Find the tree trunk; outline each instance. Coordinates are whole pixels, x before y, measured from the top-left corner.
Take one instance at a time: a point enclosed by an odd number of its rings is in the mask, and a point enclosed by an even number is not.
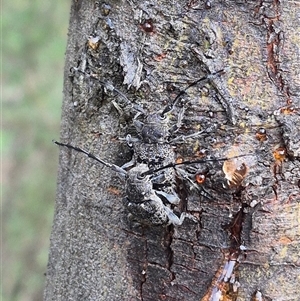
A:
[[[172,209],[178,215],[182,210],[191,213],[196,219],[186,218],[181,226],[163,226],[137,225],[128,219],[128,212],[121,201],[125,198],[124,182],[114,171],[73,150],[61,149],[56,208],[53,226],[44,300],[253,300],[299,300],[300,274],[299,180],[300,176],[299,109],[300,84],[299,79],[299,3],[295,1],[115,1],[108,2],[79,0],[72,3],[65,72],[64,97],[61,132],[61,141],[82,147],[108,162],[121,166],[132,158],[132,154],[124,139],[129,132],[137,137],[136,122],[142,116],[161,111],[169,104],[175,106],[168,114],[174,126],[168,144],[174,158],[205,163],[184,164],[176,166],[176,191],[182,201]],[[218,158],[247,155],[226,161]],[[101,85],[94,77],[112,85]],[[200,133],[188,139],[192,133]],[[125,94],[129,102],[121,94]]]

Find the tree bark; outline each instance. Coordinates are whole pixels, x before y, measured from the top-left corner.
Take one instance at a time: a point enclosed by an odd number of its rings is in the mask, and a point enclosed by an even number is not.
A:
[[[299,36],[300,18],[299,3],[295,1],[115,1],[108,2],[79,0],[72,3],[65,70],[64,97],[61,131],[61,141],[87,149],[106,161],[120,166],[129,161],[133,155],[122,138],[134,131],[133,120],[136,113],[133,106],[141,107],[148,114],[162,110],[179,95],[170,117],[175,120],[182,116],[180,127],[172,135],[185,136],[202,131],[201,135],[170,145],[176,157],[181,157],[185,160],[213,159],[203,164],[181,165],[177,172],[190,175],[191,168],[197,168],[197,174],[207,178],[204,182],[178,176],[176,190],[181,199],[180,206],[174,208],[175,212],[187,211],[195,216],[199,222],[186,218],[181,226],[155,226],[134,225],[128,218],[122,200],[125,196],[124,183],[115,172],[80,154],[68,149],[61,149],[56,206],[53,226],[44,300],[256,300],[278,300],[299,300],[300,272],[299,178],[300,173],[299,110],[300,83]],[[131,103],[126,102],[122,96],[82,73],[74,71],[74,67],[112,85],[127,96]],[[239,159],[224,162],[212,160],[237,155],[248,155]],[[198,79],[221,70],[219,74],[193,85]]]

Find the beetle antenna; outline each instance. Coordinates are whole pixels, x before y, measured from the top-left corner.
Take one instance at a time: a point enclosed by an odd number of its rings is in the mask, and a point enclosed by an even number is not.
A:
[[[102,164],[119,173],[123,175],[127,175],[127,171],[120,167],[114,164],[109,164],[111,163],[106,162],[101,159],[97,157],[93,154],[80,148],[79,147],[64,143],[63,143],[53,140],[53,143],[57,144],[57,145],[66,147],[70,149],[72,149],[78,152],[84,153],[84,154]]]
[[[217,159],[204,159],[189,161],[184,161],[177,163],[170,163],[156,169],[153,168],[141,174],[143,176],[150,175],[162,170],[169,168],[174,168],[179,165],[189,165],[197,163],[216,162],[220,161],[224,161],[242,157],[249,156],[253,156],[253,154],[247,154],[243,155],[239,155],[230,157],[226,157]]]
[[[225,69],[221,69],[221,70],[215,72],[202,77],[199,79],[195,81],[190,84],[185,88],[179,92],[179,93],[172,102],[172,104],[166,106],[162,113],[162,116],[173,109],[173,108],[176,104],[179,98],[186,93],[187,90],[196,85],[200,82],[204,81],[209,80],[214,77],[218,76],[225,73],[226,71]]]

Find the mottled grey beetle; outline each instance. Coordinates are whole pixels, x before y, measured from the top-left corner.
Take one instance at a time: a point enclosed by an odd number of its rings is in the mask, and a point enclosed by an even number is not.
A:
[[[175,193],[174,195],[159,191],[154,189],[151,177],[147,172],[149,172],[149,167],[145,164],[139,164],[127,171],[121,167],[117,166],[117,165],[106,162],[92,154],[78,147],[56,141],[53,141],[55,144],[69,148],[85,154],[89,157],[110,168],[125,178],[125,185],[126,197],[124,200],[124,205],[132,215],[134,219],[143,224],[162,225],[181,225],[187,215],[192,217],[194,219],[191,215],[184,212],[179,217],[167,206],[163,202],[161,198],[162,197],[167,200],[170,204],[179,204],[179,199]]]
[[[202,163],[206,161],[175,163],[175,155],[173,145],[188,138],[193,138],[203,132],[194,133],[190,135],[174,137],[175,129],[180,127],[183,116],[183,112],[179,112],[177,122],[171,121],[168,114],[173,110],[179,99],[189,88],[201,82],[218,76],[224,72],[224,69],[201,78],[192,83],[178,94],[171,104],[167,106],[160,112],[148,114],[142,109],[132,103],[121,91],[91,75],[73,67],[74,70],[83,74],[92,79],[97,81],[108,90],[118,93],[125,101],[125,103],[135,110],[136,114],[132,121],[136,134],[135,138],[128,134],[126,138],[127,145],[133,149],[133,155],[132,159],[121,167],[106,162],[92,154],[78,147],[63,143],[54,141],[57,145],[64,146],[85,154],[95,160],[117,172],[125,178],[125,183],[126,197],[124,200],[124,205],[135,219],[142,223],[156,225],[169,224],[178,225],[182,224],[186,216],[189,216],[195,220],[195,218],[189,214],[184,212],[178,217],[165,203],[176,205],[180,202],[174,187],[175,187],[176,176],[184,179],[189,177],[186,171],[178,169],[177,175],[175,169],[176,165],[187,164]],[[118,108],[118,105],[114,104]]]

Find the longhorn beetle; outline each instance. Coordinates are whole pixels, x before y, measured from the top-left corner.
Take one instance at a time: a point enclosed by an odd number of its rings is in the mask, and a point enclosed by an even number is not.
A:
[[[181,225],[188,214],[183,212],[179,219],[173,211],[162,202],[161,196],[168,200],[169,203],[174,204],[178,204],[179,200],[177,196],[168,194],[154,189],[149,172],[149,167],[145,164],[138,164],[128,171],[114,164],[109,163],[78,147],[56,141],[52,141],[57,145],[66,147],[82,153],[115,171],[120,175],[125,178],[125,185],[126,197],[124,200],[124,204],[127,209],[139,222],[147,224],[158,225],[166,224]]]
[[[126,96],[126,95],[112,85],[101,80],[96,77],[85,72],[77,68],[72,68],[71,70],[82,74],[89,78],[98,82],[108,90],[116,93],[121,96],[125,103],[137,112],[132,122],[136,131],[137,137],[132,137],[129,133],[126,137],[126,141],[128,146],[133,149],[133,155],[131,160],[122,166],[123,169],[132,167],[139,163],[146,164],[150,168],[154,168],[161,167],[168,164],[171,164],[175,161],[174,144],[181,140],[185,141],[186,139],[195,137],[203,133],[202,131],[190,135],[174,137],[175,129],[180,127],[182,115],[178,117],[177,124],[173,125],[170,119],[169,114],[174,108],[180,98],[187,90],[201,82],[207,81],[224,73],[224,69],[218,71],[200,78],[190,84],[176,96],[177,97],[160,112],[147,114],[142,108],[132,103]],[[163,187],[164,191],[175,196],[176,194],[173,188],[175,181],[174,169],[164,169],[164,172],[161,172],[151,179],[153,183]],[[117,110],[121,110],[116,103],[113,103]]]
[[[66,147],[82,153],[95,160],[105,166],[115,171],[125,179],[125,188],[126,196],[124,200],[124,205],[136,220],[144,224],[161,225],[181,225],[186,217],[190,217],[192,220],[197,221],[192,215],[185,212],[182,212],[179,218],[168,206],[163,203],[162,198],[166,199],[171,204],[177,205],[180,200],[176,194],[170,194],[154,189],[151,177],[155,173],[164,169],[172,168],[176,168],[176,166],[186,164],[203,163],[209,161],[216,161],[216,159],[208,160],[199,160],[168,164],[168,165],[152,170],[145,164],[141,163],[127,171],[125,169],[114,164],[109,163],[97,157],[93,154],[78,147],[68,144],[52,140],[54,143],[60,146]],[[228,158],[224,158],[220,159],[217,159],[217,161],[223,161],[228,160]],[[248,156],[246,155],[242,155],[229,158],[233,159],[237,157]]]
[[[189,138],[193,138],[203,133],[203,131],[190,135],[175,137],[171,136],[175,133],[175,127],[180,128],[182,116],[183,113],[180,114],[176,125],[172,125],[168,114],[173,110],[179,99],[187,90],[201,82],[203,82],[219,76],[225,72],[225,68],[214,73],[204,76],[188,85],[185,89],[180,92],[173,101],[169,104],[160,112],[148,114],[141,108],[130,101],[126,96],[126,95],[112,85],[105,82],[77,68],[72,68],[72,70],[81,73],[98,82],[108,90],[115,92],[121,96],[127,105],[129,105],[137,112],[132,121],[138,137],[132,137],[129,133],[126,138],[127,145],[133,149],[133,157],[131,161],[126,163],[122,168],[127,168],[133,166],[138,162],[147,164],[149,166],[157,166],[157,164],[162,165],[174,162],[174,156],[173,151],[169,146],[181,140],[185,140]],[[119,112],[121,110],[116,103],[113,103]],[[143,118],[140,118],[142,114]]]
[[[131,106],[137,113],[133,120],[133,124],[136,130],[138,138],[127,135],[126,140],[127,144],[133,148],[133,159],[120,167],[106,162],[92,154],[76,146],[60,142],[54,141],[55,144],[69,148],[85,154],[89,157],[110,168],[125,178],[125,183],[126,197],[124,201],[125,206],[134,217],[141,222],[155,225],[166,224],[181,225],[184,219],[188,214],[184,212],[178,218],[171,209],[164,204],[163,200],[175,205],[179,203],[179,198],[173,188],[175,183],[176,174],[174,169],[177,165],[207,162],[217,160],[203,160],[175,163],[175,154],[172,145],[175,142],[200,135],[203,131],[186,136],[173,137],[174,129],[167,114],[172,111],[178,100],[189,88],[209,79],[218,76],[225,71],[221,70],[199,79],[192,83],[186,88],[180,92],[170,105],[168,105],[160,112],[147,115],[140,107],[134,106],[131,102],[122,92],[94,76],[87,73],[76,68],[72,68],[75,70],[98,82],[109,90],[117,93],[124,99],[126,104]],[[188,176],[183,170],[176,175],[182,178],[188,178]],[[180,127],[180,116],[177,122],[177,127]],[[143,114],[144,118],[137,120]],[[218,159],[218,161],[227,160],[226,159]],[[130,168],[127,172],[125,169]]]

